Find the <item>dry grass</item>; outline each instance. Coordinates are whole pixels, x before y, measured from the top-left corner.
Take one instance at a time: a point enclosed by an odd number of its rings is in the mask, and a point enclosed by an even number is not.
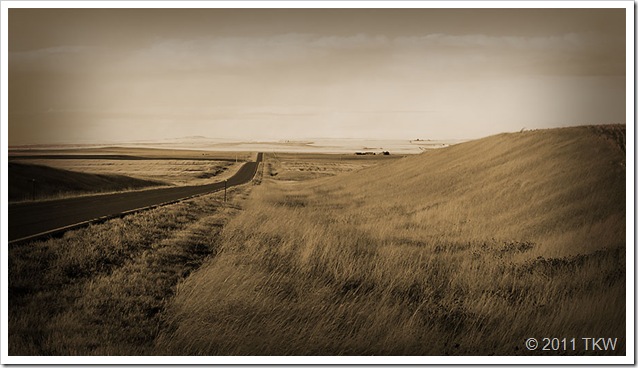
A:
[[[143,180],[154,181],[159,181],[174,185],[200,185],[226,179],[236,173],[243,162],[212,161],[179,159],[172,160],[168,159],[152,160],[130,160],[120,159],[116,160],[100,159],[29,159],[27,160],[15,160],[16,163],[41,165],[64,170],[99,175],[119,175],[132,177]]]
[[[229,203],[219,202],[224,193],[218,193],[112,220],[102,224],[67,232],[64,237],[11,246],[9,252],[9,355],[138,355],[154,353],[154,340],[163,324],[162,315],[165,305],[172,295],[176,284],[201,264],[206,257],[216,254],[218,247],[218,234],[225,221],[239,211],[237,202],[248,193],[250,186],[229,189]]]
[[[253,160],[255,155],[247,152],[219,152],[188,150],[112,147],[97,148],[10,150],[9,155],[9,201],[34,200],[33,180],[36,180],[35,200],[54,199],[82,195],[133,190],[164,185],[203,185],[228,179],[238,171],[244,161]]]
[[[354,171],[381,163],[393,161],[405,157],[405,155],[395,155],[385,156],[381,155],[369,156],[358,156],[354,154],[320,154],[298,153],[270,153],[266,164],[267,176],[273,179],[283,181],[303,181],[313,179],[328,177],[348,172]]]
[[[149,159],[176,159],[191,160],[195,159],[218,160],[231,160],[248,161],[254,158],[255,154],[250,152],[240,151],[216,151],[187,149],[165,148],[129,147],[120,147],[116,146],[108,147],[77,147],[62,145],[54,148],[38,147],[32,147],[28,149],[23,149],[14,147],[9,149],[9,158],[16,157],[63,155],[82,155],[87,157],[94,156],[114,155],[119,156],[131,156]]]
[[[97,174],[71,171],[39,165],[14,162],[9,162],[8,166],[9,180],[9,201],[13,202],[20,201],[49,199],[75,195],[131,190],[168,185],[164,181],[142,179],[118,174]]]
[[[523,346],[525,337],[619,337],[618,350],[608,354],[625,354],[625,172],[623,127],[595,127],[504,134],[414,156],[368,165],[371,161],[338,162],[325,156],[268,155],[262,185],[230,189],[231,203],[218,202],[221,192],[66,233],[63,238],[9,247],[9,355],[191,355],[270,354],[327,355],[348,354],[445,355],[530,354]],[[270,176],[268,163],[279,174]]]
[[[245,209],[223,229],[218,255],[180,284],[167,310],[167,325],[156,341],[157,352],[172,354],[270,354],[319,355],[345,354],[502,355],[529,354],[523,345],[525,337],[619,337],[619,349],[606,354],[625,354],[625,152],[595,129],[582,127],[499,135],[332,177],[297,183],[269,179],[255,189]],[[585,354],[582,349],[568,354]]]

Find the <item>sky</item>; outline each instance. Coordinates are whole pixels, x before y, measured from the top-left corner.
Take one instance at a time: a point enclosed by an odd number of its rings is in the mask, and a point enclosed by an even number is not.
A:
[[[625,123],[625,9],[9,9],[9,112],[9,145],[122,142],[200,136],[241,140],[289,140],[309,138],[424,139],[471,139],[508,131],[589,124]]]

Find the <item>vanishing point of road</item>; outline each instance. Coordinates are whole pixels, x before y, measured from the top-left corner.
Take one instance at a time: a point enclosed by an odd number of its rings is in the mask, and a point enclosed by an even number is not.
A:
[[[211,184],[194,186],[180,186],[110,194],[87,196],[48,201],[11,204],[8,209],[8,234],[10,242],[34,237],[68,229],[80,224],[103,218],[171,202],[198,195],[210,193],[229,187],[243,184],[252,180],[264,153],[258,153],[256,161],[244,163],[236,174],[227,180]]]

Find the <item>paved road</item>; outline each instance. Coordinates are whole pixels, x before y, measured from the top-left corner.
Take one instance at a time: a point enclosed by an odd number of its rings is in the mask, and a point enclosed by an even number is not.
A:
[[[218,183],[196,186],[183,186],[102,195],[88,196],[40,202],[22,203],[9,205],[8,212],[8,234],[10,242],[78,224],[106,216],[112,216],[125,212],[169,202],[196,195],[213,192],[224,188],[224,181]],[[248,183],[254,176],[258,166],[262,159],[263,154],[259,153],[255,162],[245,163],[236,174],[227,180],[227,187]]]

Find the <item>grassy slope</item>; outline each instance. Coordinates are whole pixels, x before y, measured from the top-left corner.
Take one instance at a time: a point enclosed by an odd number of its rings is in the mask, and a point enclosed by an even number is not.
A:
[[[584,127],[497,135],[339,176],[302,183],[279,183],[271,180],[256,188],[245,210],[223,229],[219,255],[183,282],[169,308],[168,327],[156,342],[159,353],[183,354],[527,354],[523,344],[525,337],[619,337],[621,354],[625,333],[625,182],[624,151],[616,144],[622,128],[602,129]]]
[[[401,164],[370,169],[327,185],[341,187],[339,194],[361,203],[358,223],[372,231],[378,231],[378,227],[369,225],[369,221],[379,217],[380,211],[393,210],[398,216],[385,216],[386,222],[397,221],[397,225],[411,227],[404,235],[435,243],[440,236],[445,242],[468,239],[487,240],[492,238],[508,240],[529,240],[539,243],[541,255],[563,255],[567,253],[582,253],[588,247],[599,248],[601,241],[608,246],[624,245],[625,181],[624,153],[603,136],[588,128],[571,128],[512,134],[503,134],[427,153],[422,156],[404,160]],[[618,239],[618,244],[608,244],[613,239]],[[414,232],[412,228],[426,230]],[[546,243],[552,247],[542,247]]]
[[[33,199],[33,179],[36,180],[35,194],[37,199],[49,198],[63,195],[89,193],[115,191],[144,188],[144,187],[166,185],[163,182],[139,179],[122,175],[98,174],[90,174],[52,168],[46,166],[9,162],[8,166],[9,178],[9,201]]]

